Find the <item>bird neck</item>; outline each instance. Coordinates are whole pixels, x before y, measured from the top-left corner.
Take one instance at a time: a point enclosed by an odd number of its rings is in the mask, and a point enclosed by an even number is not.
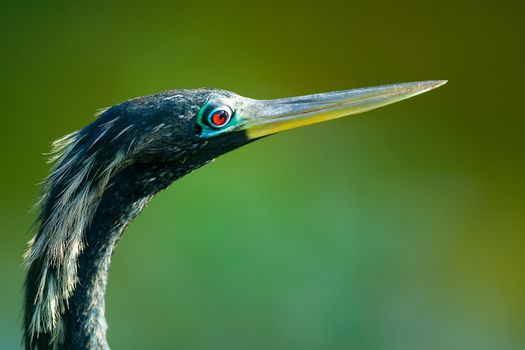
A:
[[[53,299],[53,289],[41,288],[37,281],[41,280],[42,275],[46,276],[45,286],[52,285],[54,276],[61,276],[57,271],[64,268],[64,263],[59,262],[54,266],[48,263],[45,255],[31,264],[26,282],[26,305],[25,332],[27,349],[107,349],[104,293],[105,294],[111,256],[118,241],[126,227],[144,208],[151,198],[178,178],[189,172],[191,168],[176,162],[163,164],[137,164],[128,166],[112,176],[99,200],[96,211],[86,226],[81,250],[76,260],[76,282],[70,296],[63,302],[65,306],[53,322],[53,328],[38,328],[33,321],[43,317],[39,310],[48,310],[38,304]],[[77,213],[82,216],[84,212]]]
[[[77,275],[78,282],[74,292],[68,303],[68,307],[63,316],[65,342],[66,348],[79,349],[103,349],[108,348],[106,337],[105,305],[104,298],[111,257],[115,247],[125,228],[143,209],[154,194],[174,180],[174,174],[164,171],[166,178],[165,183],[157,181],[148,181],[147,175],[135,167],[131,167],[119,174],[111,181],[108,189],[104,194],[95,215],[85,235],[85,249],[79,254]]]

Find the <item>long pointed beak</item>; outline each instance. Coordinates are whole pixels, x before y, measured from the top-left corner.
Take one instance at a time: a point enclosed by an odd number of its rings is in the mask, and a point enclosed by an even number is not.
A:
[[[446,80],[415,82],[356,89],[272,100],[252,100],[246,105],[242,116],[244,120],[240,126],[247,134],[248,138],[253,139],[276,133],[301,126],[309,125],[367,111],[400,101],[436,88],[446,83]]]

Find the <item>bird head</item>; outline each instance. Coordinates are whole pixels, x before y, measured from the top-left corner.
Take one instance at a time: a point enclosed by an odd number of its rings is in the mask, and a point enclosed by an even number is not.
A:
[[[100,125],[110,124],[115,128],[104,137],[113,141],[125,140],[125,144],[133,143],[134,159],[140,162],[171,162],[187,164],[190,169],[200,166],[220,155],[260,138],[293,128],[317,123],[363,112],[393,103],[427,91],[442,85],[446,81],[426,81],[357,89],[271,100],[258,100],[244,97],[228,91],[215,89],[173,90],[150,96],[134,99],[113,107],[104,112],[96,123]]]

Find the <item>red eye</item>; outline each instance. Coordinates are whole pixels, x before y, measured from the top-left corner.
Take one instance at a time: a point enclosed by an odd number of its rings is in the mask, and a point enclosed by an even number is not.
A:
[[[220,126],[226,123],[227,119],[227,112],[225,111],[217,111],[219,112],[215,112],[212,116],[212,121],[214,125],[216,125]]]
[[[214,109],[210,114],[208,118],[209,124],[214,127],[219,128],[227,124],[230,120],[231,116],[230,112],[224,109]]]

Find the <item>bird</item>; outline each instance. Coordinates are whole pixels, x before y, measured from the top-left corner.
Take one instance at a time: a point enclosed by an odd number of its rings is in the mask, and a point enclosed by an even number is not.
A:
[[[48,176],[43,183],[36,207],[38,212],[33,229],[35,233],[24,256],[27,273],[24,290],[23,342],[26,350],[61,349],[110,349],[106,338],[107,328],[104,297],[112,254],[125,229],[155,195],[178,179],[224,154],[256,140],[290,129],[331,120],[381,107],[425,92],[445,84],[445,79],[371,87],[269,100],[260,100],[247,98],[225,90],[209,88],[191,89],[175,89],[132,99],[100,111],[92,123],[55,141],[52,145],[49,161],[52,165]]]

